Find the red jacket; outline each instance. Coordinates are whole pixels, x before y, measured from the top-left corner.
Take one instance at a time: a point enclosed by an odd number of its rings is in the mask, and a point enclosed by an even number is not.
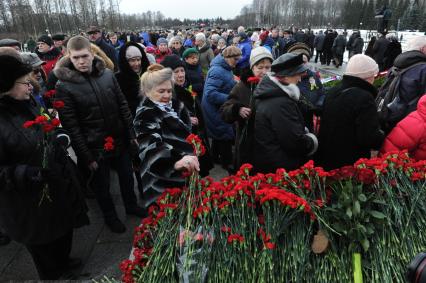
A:
[[[46,53],[41,53],[37,50],[36,49],[36,53],[42,61],[46,62],[45,63],[42,67],[47,76],[48,76],[55,66],[57,62],[62,56],[63,55],[61,51],[57,48],[53,48]]]
[[[173,54],[171,50],[169,48],[166,53],[161,53],[159,49],[156,49],[155,54],[154,53],[156,60],[156,62],[159,63],[163,60],[165,56]]]
[[[399,122],[386,138],[381,150],[381,153],[392,151],[399,151],[405,149],[407,149],[411,156],[417,160],[426,160],[426,95],[423,95],[417,105],[417,110],[411,113],[405,118]]]

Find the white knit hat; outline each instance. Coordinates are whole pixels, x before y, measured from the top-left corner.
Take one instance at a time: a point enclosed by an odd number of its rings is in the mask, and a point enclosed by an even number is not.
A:
[[[197,41],[201,41],[205,42],[206,41],[206,37],[205,37],[204,33],[197,33],[195,37],[195,38]]]
[[[136,47],[134,46],[129,46],[126,51],[126,59],[128,60],[132,58],[138,57],[142,57],[141,51]]]
[[[357,54],[350,58],[346,68],[345,75],[348,75],[356,77],[363,79],[365,79],[373,77],[379,72],[379,69],[377,63],[370,57],[365,55],[359,54]]]
[[[261,46],[253,49],[252,50],[250,56],[249,63],[250,61],[250,69],[257,63],[262,60],[268,58],[271,60],[272,63],[273,59],[271,52],[269,52],[269,50],[264,47]]]

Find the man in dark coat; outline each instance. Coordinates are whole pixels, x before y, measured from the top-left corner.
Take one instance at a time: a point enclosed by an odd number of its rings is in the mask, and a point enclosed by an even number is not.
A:
[[[316,50],[315,64],[316,63],[318,62],[318,57],[320,57],[320,61],[323,65],[325,61],[323,57],[323,51],[325,36],[322,30],[320,30],[318,34],[318,35],[315,36],[314,42],[314,46]]]
[[[256,101],[255,128],[254,165],[256,171],[264,173],[275,172],[277,168],[283,168],[287,170],[292,170],[297,168],[304,164],[312,154],[314,154],[318,146],[317,140],[315,136],[307,131],[305,122],[302,114],[298,106],[298,101],[300,97],[300,91],[296,84],[300,81],[302,74],[307,71],[307,66],[303,62],[303,54],[297,55],[288,53],[281,56],[272,63],[272,73],[265,76],[257,87],[254,93]]]
[[[426,36],[419,36],[412,39],[408,42],[408,50],[397,57],[394,62],[394,66],[397,70],[404,71],[401,75],[398,88],[395,90],[396,96],[387,106],[387,113],[386,117],[382,117],[382,121],[383,125],[386,125],[386,131],[391,129],[400,121],[416,109],[418,101],[422,95],[426,93]]]
[[[385,136],[379,125],[379,120],[374,101],[374,97],[377,93],[377,89],[372,85],[374,78],[378,71],[378,67],[373,59],[365,55],[359,54],[352,57],[348,63],[343,80],[341,85],[327,95],[324,105],[319,136],[319,148],[317,161],[318,165],[322,166],[327,170],[338,168],[347,165],[351,165],[361,158],[369,158],[372,149],[380,149]]]
[[[323,50],[325,58],[325,63],[328,65],[330,65],[332,58],[333,60],[333,56],[332,47],[334,42],[335,36],[335,35],[332,30],[328,30],[326,33],[324,43]]]
[[[386,39],[385,34],[382,34],[379,39],[377,39],[373,47],[373,57],[377,64],[378,64],[380,73],[381,72],[384,71],[384,54],[389,44],[389,41]]]
[[[273,40],[274,44],[271,52],[274,58],[277,58],[286,52],[285,50],[286,46],[286,43],[283,38],[279,37],[279,33],[278,28],[273,28],[271,32],[271,37],[269,37]]]
[[[346,36],[345,36],[342,31],[335,39],[333,43],[332,49],[335,59],[335,63],[337,68],[343,64],[343,57],[345,50],[346,45],[347,43]]]
[[[95,26],[91,26],[87,32],[90,41],[97,45],[108,57],[113,63],[114,65],[114,72],[118,71],[118,66],[116,53],[115,49],[111,45],[107,43],[105,39],[103,38],[101,30],[97,27]]]
[[[69,56],[62,59],[57,65],[54,71],[59,80],[56,87],[57,92],[56,98],[63,101],[65,105],[59,112],[63,127],[70,132],[74,149],[80,163],[90,170],[93,176],[92,184],[96,197],[104,216],[106,223],[113,232],[121,233],[126,230],[124,225],[118,218],[110,192],[109,174],[111,168],[116,168],[120,184],[120,188],[127,214],[134,215],[141,217],[145,215],[144,211],[137,206],[135,194],[133,190],[134,184],[129,149],[130,143],[134,141],[135,135],[132,129],[132,117],[127,103],[112,72],[105,68],[105,63],[98,57],[94,57],[90,48],[90,42],[82,36],[75,36],[68,41],[68,48]],[[113,138],[108,149],[106,145],[108,137]]]

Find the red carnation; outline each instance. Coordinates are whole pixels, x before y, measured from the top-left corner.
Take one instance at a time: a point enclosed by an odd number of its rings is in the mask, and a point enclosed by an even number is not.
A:
[[[59,126],[61,123],[59,119],[55,118],[51,120],[51,125],[55,127]]]
[[[53,98],[55,96],[56,92],[56,90],[50,90],[46,92],[45,91],[44,96],[47,98]]]
[[[260,82],[260,78],[253,76],[254,77],[249,77],[247,80],[248,83],[254,84],[258,84]]]
[[[33,125],[37,123],[34,121],[26,121],[23,125],[24,128],[29,128],[33,126]]]
[[[111,143],[108,142],[104,144],[104,150],[108,152],[109,151],[115,150],[114,149],[114,145],[115,144]]]
[[[33,121],[37,124],[43,124],[47,122],[48,120],[49,119],[45,116],[41,115],[42,116],[37,116],[35,120]]]
[[[53,131],[55,128],[56,127],[51,124],[44,124],[42,129],[44,129],[42,130],[46,133]]]
[[[53,103],[53,107],[56,109],[60,109],[64,107],[65,103],[63,101],[59,100],[58,101],[54,101]]]
[[[276,244],[271,242],[267,242],[264,244],[264,248],[267,249],[271,250],[275,249],[276,245]]]

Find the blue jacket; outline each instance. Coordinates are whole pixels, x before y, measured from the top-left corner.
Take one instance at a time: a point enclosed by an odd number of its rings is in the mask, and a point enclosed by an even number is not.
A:
[[[241,59],[238,62],[236,67],[240,69],[243,68],[249,67],[250,66],[249,61],[252,48],[251,41],[248,37],[247,39],[240,43],[239,42],[238,48],[241,49],[242,53]]]
[[[193,43],[191,39],[186,39],[184,43],[184,47],[193,47]]]
[[[218,140],[230,140],[234,139],[234,131],[232,125],[224,122],[221,117],[220,109],[222,105],[227,99],[230,92],[236,83],[233,77],[232,69],[226,62],[222,55],[217,55],[211,63],[210,68],[207,74],[202,101],[202,105],[208,137]]]
[[[270,37],[268,36],[264,43],[262,43],[262,46],[268,49],[271,53],[272,55],[272,50],[275,44],[274,40]]]

